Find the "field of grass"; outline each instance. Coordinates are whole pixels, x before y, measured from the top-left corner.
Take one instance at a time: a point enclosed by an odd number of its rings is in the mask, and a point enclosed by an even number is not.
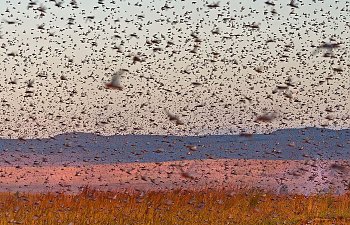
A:
[[[76,195],[47,193],[41,194],[0,193],[0,224],[31,224],[35,225],[48,224],[82,225],[87,224],[159,224],[163,225],[178,224],[246,224],[350,224],[350,194],[345,194],[340,196],[328,195],[311,196],[307,197],[300,195],[277,195],[255,191],[232,193],[225,191],[212,190],[202,191],[169,191],[165,192],[129,193],[101,192],[87,189]]]

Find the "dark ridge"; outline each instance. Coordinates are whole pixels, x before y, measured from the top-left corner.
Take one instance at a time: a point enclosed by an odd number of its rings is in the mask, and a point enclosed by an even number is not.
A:
[[[187,136],[141,135],[118,135],[106,136],[90,133],[68,133],[55,136],[51,138],[35,139],[0,139],[0,165],[34,165],[57,164],[72,165],[129,162],[157,162],[181,160],[208,159],[257,159],[280,160],[303,160],[308,159],[337,160],[350,158],[350,129],[337,130],[309,127],[311,128],[301,128],[277,130],[269,134],[263,134]]]

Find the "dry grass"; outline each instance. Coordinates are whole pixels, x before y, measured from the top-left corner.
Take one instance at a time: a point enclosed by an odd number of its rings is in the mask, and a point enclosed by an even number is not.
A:
[[[210,190],[204,191],[179,191],[136,193],[124,193],[102,192],[86,189],[77,195],[47,193],[43,194],[0,193],[0,224],[66,224],[82,225],[87,224],[182,224],[255,224],[350,224],[350,193],[341,196],[327,195],[312,196],[292,195],[281,196],[257,191],[234,193]]]

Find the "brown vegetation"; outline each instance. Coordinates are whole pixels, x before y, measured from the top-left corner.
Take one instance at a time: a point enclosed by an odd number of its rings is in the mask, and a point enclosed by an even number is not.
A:
[[[329,194],[325,195],[306,196],[300,195],[278,195],[256,191],[234,193],[234,192],[212,190],[200,191],[191,191],[141,192],[126,193],[94,191],[87,188],[77,195],[46,193],[42,194],[0,193],[0,224],[71,224],[105,224],[230,224],[350,224],[350,193],[339,196]]]

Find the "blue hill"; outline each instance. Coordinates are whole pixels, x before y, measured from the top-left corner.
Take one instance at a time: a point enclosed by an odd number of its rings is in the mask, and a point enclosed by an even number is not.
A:
[[[61,134],[51,138],[21,140],[13,139],[0,139],[0,152],[2,156],[2,164],[30,164],[34,162],[38,165],[48,163],[65,163],[69,164],[92,163],[144,162],[160,162],[187,159],[205,159],[209,158],[218,159],[259,159],[282,160],[323,159],[350,159],[350,129],[334,130],[323,128],[299,128],[278,130],[269,134],[237,135],[180,136],[142,135],[123,135],[103,136],[91,133],[71,133]],[[194,152],[188,148],[192,144],[198,148]]]

